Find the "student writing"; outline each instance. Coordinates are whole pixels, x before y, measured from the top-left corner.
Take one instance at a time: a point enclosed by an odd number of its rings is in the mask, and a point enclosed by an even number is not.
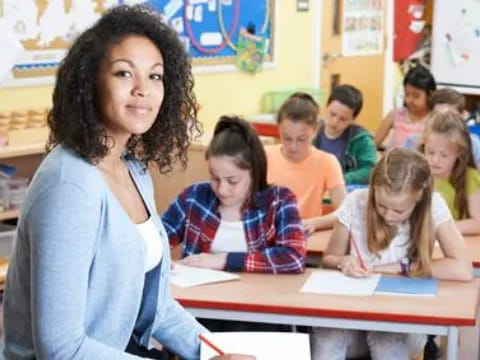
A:
[[[433,182],[428,163],[421,154],[415,151],[397,148],[385,154],[374,169],[369,188],[350,193],[336,213],[338,220],[322,260],[323,265],[328,268],[337,268],[348,276],[363,277],[375,272],[424,277],[436,277],[442,279],[467,281],[472,278],[473,269],[462,237],[455,225],[445,201],[439,194],[433,192]],[[315,328],[312,334],[313,359],[344,359],[348,356],[364,356],[369,353],[372,359],[410,359],[417,356],[423,349],[427,336],[419,334],[398,334],[381,332]],[[435,238],[439,243],[444,255],[443,259],[431,259]],[[351,245],[351,238],[355,241],[365,265],[363,268],[358,255]]]
[[[435,181],[435,188],[445,199],[450,209],[457,226],[462,234],[480,234],[480,173],[474,162],[471,145],[471,137],[463,120],[458,112],[447,109],[432,112],[425,130],[421,148],[428,162]]]
[[[310,219],[315,218],[315,228],[321,228],[332,227],[334,220],[333,214],[324,215],[323,200],[324,195],[328,192],[332,206],[337,209],[345,197],[346,190],[341,167],[334,155],[315,148],[312,143],[318,129],[318,116],[319,108],[315,101],[308,93],[295,93],[287,99],[281,107],[277,116],[277,121],[280,133],[281,144],[266,146],[266,150],[268,161],[268,178],[269,182],[290,188],[298,198],[301,217],[308,223]]]
[[[355,123],[355,119],[361,112],[363,105],[363,98],[361,92],[353,86],[349,85],[340,85],[334,88],[327,101],[327,106],[323,123],[320,127],[314,141],[315,146],[319,149],[330,153],[336,156],[342,166],[343,173],[347,184],[366,184],[375,165],[377,160],[375,143],[371,134],[361,126]]]
[[[464,122],[468,115],[468,113],[465,108],[466,104],[466,100],[464,95],[453,89],[449,88],[442,88],[434,91],[430,98],[430,103],[433,110],[441,110],[448,109],[453,110],[458,112]],[[472,152],[475,164],[478,169],[480,169],[480,141],[479,137],[475,134],[471,133],[470,138],[472,146]]]
[[[264,148],[252,127],[243,118],[222,116],[216,125],[213,136],[206,153],[206,157],[211,178],[209,182],[197,183],[184,190],[171,204],[162,217],[172,247],[182,242],[183,248],[183,257],[181,263],[186,265],[234,271],[277,273],[299,273],[304,271],[306,248],[296,197],[288,188],[267,184],[267,163]]]

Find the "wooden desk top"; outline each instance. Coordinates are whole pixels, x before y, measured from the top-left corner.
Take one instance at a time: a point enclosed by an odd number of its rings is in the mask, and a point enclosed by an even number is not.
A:
[[[307,253],[310,255],[322,255],[326,248],[330,239],[331,234],[333,230],[324,230],[322,231],[318,231],[311,234],[307,237]]]
[[[323,254],[328,244],[332,231],[333,230],[326,230],[322,231],[319,231],[312,234],[307,238],[307,253],[310,255],[315,255],[319,256]],[[473,265],[476,268],[480,268],[480,236],[466,236],[465,240],[468,251],[472,259]],[[434,258],[439,258],[443,257],[440,247],[435,247],[434,252]]]
[[[298,275],[241,274],[241,280],[187,288],[172,287],[173,296],[184,306],[189,307],[207,309],[228,310],[303,316],[312,316],[362,320],[385,321],[437,325],[468,326],[475,326],[475,316],[480,293],[480,279],[477,278],[470,282],[440,281],[438,296],[430,298],[376,295],[370,296],[350,296],[307,294],[299,291],[313,270],[308,268],[306,273]]]

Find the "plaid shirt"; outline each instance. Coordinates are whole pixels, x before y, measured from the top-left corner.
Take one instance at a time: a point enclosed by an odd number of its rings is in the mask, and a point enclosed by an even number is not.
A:
[[[247,253],[233,252],[228,253],[225,269],[231,271],[239,271],[273,273],[299,273],[304,271],[305,266],[306,244],[296,199],[294,194],[287,188],[272,186],[266,190],[259,193],[256,198],[258,206],[246,206],[243,210],[243,221],[247,243]],[[219,201],[212,190],[209,183],[205,182],[192,185],[184,190],[174,201],[163,215],[162,220],[169,236],[170,245],[174,246],[183,241],[183,256],[209,252],[216,233],[220,225],[221,219],[218,209]]]

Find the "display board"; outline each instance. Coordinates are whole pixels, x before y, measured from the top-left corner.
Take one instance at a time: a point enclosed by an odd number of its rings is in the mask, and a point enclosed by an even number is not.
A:
[[[480,65],[480,0],[464,0],[460,1],[442,0],[435,0],[434,7],[432,42],[432,70],[438,85],[453,87],[464,93],[480,94],[480,77],[479,73]]]
[[[273,60],[273,29],[274,0],[153,0],[149,1],[125,0],[0,0],[0,23],[24,49],[13,65],[12,71],[8,74],[4,85],[30,85],[51,83],[57,67],[75,37],[96,21],[104,11],[120,4],[140,4],[158,9],[163,15],[163,19],[175,29],[192,58],[194,65],[234,64],[239,33],[243,27],[266,39],[266,60]],[[9,44],[13,40],[9,38]],[[0,64],[5,66],[10,64]]]

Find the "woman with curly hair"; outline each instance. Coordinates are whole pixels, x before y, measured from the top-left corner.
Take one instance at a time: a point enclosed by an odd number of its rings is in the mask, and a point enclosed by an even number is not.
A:
[[[47,147],[48,153],[32,181],[21,212],[15,249],[9,266],[5,296],[5,337],[3,353],[7,359],[109,359],[162,358],[165,354],[147,350],[152,337],[185,359],[197,359],[199,355],[198,335],[206,330],[173,300],[169,292],[169,277],[170,259],[167,235],[156,213],[152,182],[147,169],[150,163],[157,164],[161,172],[168,172],[177,158],[185,166],[190,131],[197,129],[193,81],[189,59],[175,32],[162,22],[156,12],[139,6],[120,6],[109,11],[93,26],[78,37],[60,66],[53,96],[53,107],[47,120],[51,131]]]

